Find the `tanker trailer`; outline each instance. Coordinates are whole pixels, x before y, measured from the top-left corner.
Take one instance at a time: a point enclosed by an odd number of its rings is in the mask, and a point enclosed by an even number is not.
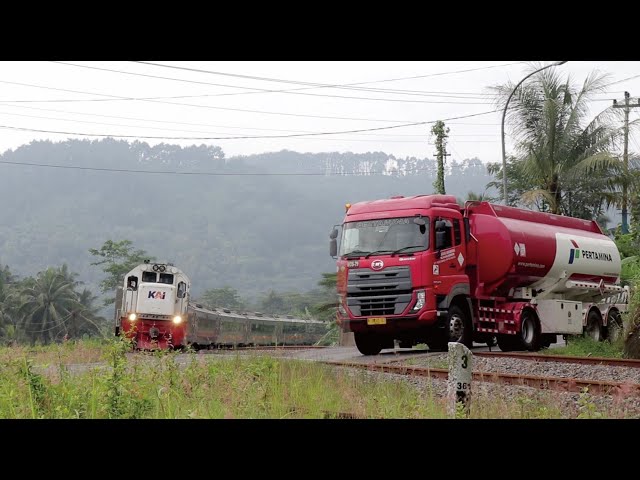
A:
[[[620,286],[621,259],[616,244],[608,237],[604,235],[596,222],[546,213],[490,204],[486,202],[468,202],[465,208],[471,235],[469,263],[474,274],[469,277],[477,312],[476,328],[479,332],[496,333],[500,348],[505,351],[522,349],[535,350],[555,342],[558,334],[586,334],[597,340],[616,337],[621,333],[622,325],[620,312],[627,310],[628,290]]]

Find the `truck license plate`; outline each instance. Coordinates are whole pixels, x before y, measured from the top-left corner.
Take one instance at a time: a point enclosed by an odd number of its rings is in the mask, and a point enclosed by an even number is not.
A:
[[[386,324],[386,318],[384,317],[372,317],[367,319],[367,324],[370,325],[382,325]]]

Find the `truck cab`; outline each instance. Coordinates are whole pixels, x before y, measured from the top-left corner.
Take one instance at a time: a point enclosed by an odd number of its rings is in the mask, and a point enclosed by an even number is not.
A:
[[[402,346],[409,347],[417,343],[428,343],[431,348],[443,348],[448,341],[460,341],[471,344],[471,306],[466,299],[469,295],[469,279],[466,273],[467,243],[464,220],[459,206],[452,195],[422,195],[407,198],[399,196],[388,199],[347,205],[342,228],[340,247],[337,248],[337,231],[332,234],[333,252],[337,258],[337,281],[339,301],[338,323],[344,331],[352,331],[358,348],[364,354],[376,354],[383,348],[391,348],[398,339]],[[455,306],[451,319],[449,306]]]

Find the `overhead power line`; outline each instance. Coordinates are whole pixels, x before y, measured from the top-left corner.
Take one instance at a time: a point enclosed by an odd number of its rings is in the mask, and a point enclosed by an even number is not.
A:
[[[386,130],[435,123],[437,120],[416,122],[390,126],[362,129],[347,130],[328,132],[323,132],[291,134],[260,136],[256,135],[249,135],[229,137],[179,137],[157,136],[133,135],[91,133],[58,131],[1,125],[0,128],[10,129],[14,130],[69,135],[99,137],[134,138],[142,138],[172,140],[228,140],[243,139],[276,138],[305,137],[319,136]],[[496,112],[496,110],[489,111],[442,119],[444,121],[473,117],[490,114]]]
[[[22,105],[18,106],[12,105],[7,105],[8,107],[40,111],[79,115],[93,117],[113,118],[118,119],[132,120],[156,123],[195,126],[200,126],[216,128],[264,131],[275,131],[295,133],[314,133],[313,131],[303,130],[281,129],[258,127],[252,127],[232,125],[224,125],[189,122],[183,122],[175,120],[163,120],[139,117],[135,117],[112,115],[63,110]],[[451,125],[497,126],[501,123],[491,123],[463,122],[453,121]],[[483,136],[489,134],[478,134],[475,136]],[[397,134],[394,136],[403,136],[405,135]],[[367,135],[365,132],[358,135]]]
[[[186,98],[195,96],[154,97],[121,97],[99,93],[82,91],[74,91],[72,92],[109,97],[105,99],[88,99],[84,100],[80,99],[66,100],[27,100],[23,101],[17,100],[0,100],[0,104],[13,103],[47,103],[51,102],[62,103],[66,102],[123,101],[141,101],[164,104],[229,111],[235,111],[247,113],[254,113],[286,116],[340,120],[364,121],[398,123],[403,123],[407,120],[368,119],[364,118],[328,116],[267,111],[214,106],[197,104],[171,102],[159,100],[169,98]],[[20,83],[20,85],[38,88],[54,90],[69,91],[69,90],[39,85]],[[19,84],[18,82],[4,82],[7,83]]]
[[[640,74],[639,74],[637,75],[636,75],[629,77],[616,81],[606,84],[605,87],[611,86],[612,85],[617,84],[630,80],[638,78],[640,78]]]
[[[451,101],[443,102],[420,100],[413,100],[386,98],[379,98],[326,94],[308,93],[297,91],[302,90],[321,88],[327,87],[306,87],[295,89],[287,89],[279,90],[215,83],[153,75],[91,66],[81,65],[65,62],[61,62],[55,61],[54,63],[76,67],[110,72],[136,76],[140,76],[172,81],[191,83],[246,90],[251,90],[248,92],[236,92],[198,95],[204,97],[212,97],[231,96],[260,93],[276,93],[311,96],[361,100],[394,102],[407,103],[443,103],[466,104],[485,104],[488,102],[453,102]],[[448,98],[477,99],[487,99],[487,97],[480,94],[473,96],[421,93],[420,96]],[[354,90],[405,95],[416,95],[413,93],[409,93],[377,90],[375,89],[352,89]]]
[[[385,175],[389,172],[371,172],[367,173],[355,172],[337,173],[315,172],[300,172],[296,173],[292,172],[275,172],[271,173],[267,172],[257,172],[253,173],[249,172],[208,172],[198,171],[194,172],[182,171],[146,170],[115,168],[87,167],[74,165],[47,164],[28,162],[17,162],[0,160],[0,164],[37,167],[92,171],[122,173],[155,174],[181,175],[184,176],[253,176],[257,177],[264,176],[359,176]],[[411,172],[431,170],[433,168],[419,168],[410,170]]]
[[[169,99],[204,98],[222,96],[226,94],[209,94],[187,95],[162,96],[146,97],[131,97],[108,95],[97,93],[85,92],[25,84],[21,84],[17,82],[12,82],[0,81],[0,83],[6,83],[62,91],[103,96],[108,98],[78,99],[52,99],[34,100],[30,99],[10,100],[3,100],[0,102],[11,103],[70,103],[93,102],[135,101],[151,101]],[[344,96],[323,94],[299,93],[301,95],[350,99],[393,102],[400,103],[450,104],[491,104],[491,102],[470,102],[446,100],[441,101],[431,100],[416,100],[394,99],[363,97]],[[286,93],[294,93],[292,92],[283,92]]]
[[[298,133],[314,133],[310,131],[300,130],[294,130],[266,128],[239,126],[208,124],[189,122],[172,121],[153,119],[138,117],[134,117],[111,115],[62,110],[28,106],[20,105],[21,106],[7,105],[8,107],[42,111],[47,111],[59,113],[64,113],[95,117],[113,118],[120,119],[133,120],[157,123],[166,123],[180,125],[201,126],[217,128],[238,129],[250,130],[273,131],[291,132]]]
[[[312,82],[308,82],[257,76],[230,73],[206,70],[187,67],[174,66],[150,62],[138,61],[134,63],[151,65],[166,68],[182,70],[231,77],[266,81],[311,86],[317,88],[341,88],[368,84],[390,82],[413,79],[423,78],[469,72],[502,67],[524,63],[526,62],[514,62],[505,64],[488,66],[461,70],[413,76],[371,81],[343,84],[331,84]]]
[[[87,120],[81,120],[69,118],[53,117],[38,115],[31,115],[20,113],[0,111],[0,115],[6,115],[67,122],[76,123],[137,128],[170,131],[176,131],[194,133],[218,134],[222,135],[226,133],[197,130],[178,129],[166,127],[158,127],[142,125],[130,125],[119,123],[115,123],[99,122]],[[216,127],[225,128],[238,128],[248,130],[254,130],[277,131],[292,133],[305,133],[312,134],[318,132],[305,130],[270,129],[266,128],[237,127],[177,122],[162,122],[165,123],[170,123]],[[382,136],[407,137],[425,137],[426,134],[391,134],[393,135],[377,134],[358,133],[355,135],[370,136],[378,138]],[[458,137],[481,137],[494,136],[494,134],[454,134],[451,136]],[[106,115],[96,115],[107,117],[123,119],[129,119],[153,122],[155,120],[130,117],[126,117]],[[38,110],[51,111],[61,113],[79,113],[77,112],[68,112],[52,109],[44,109],[29,107],[17,107],[20,108],[28,108]],[[91,114],[85,114],[95,116]]]

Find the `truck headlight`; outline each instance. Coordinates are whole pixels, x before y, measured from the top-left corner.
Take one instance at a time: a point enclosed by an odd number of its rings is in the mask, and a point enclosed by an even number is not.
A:
[[[413,311],[418,311],[424,307],[426,295],[424,290],[418,290],[416,293],[417,297],[417,301],[414,307],[413,306]]]
[[[131,313],[128,317],[130,321],[132,321],[136,320],[137,316],[135,313]]]
[[[182,317],[179,315],[178,315],[173,318],[173,323],[176,324],[180,324],[182,321]]]

